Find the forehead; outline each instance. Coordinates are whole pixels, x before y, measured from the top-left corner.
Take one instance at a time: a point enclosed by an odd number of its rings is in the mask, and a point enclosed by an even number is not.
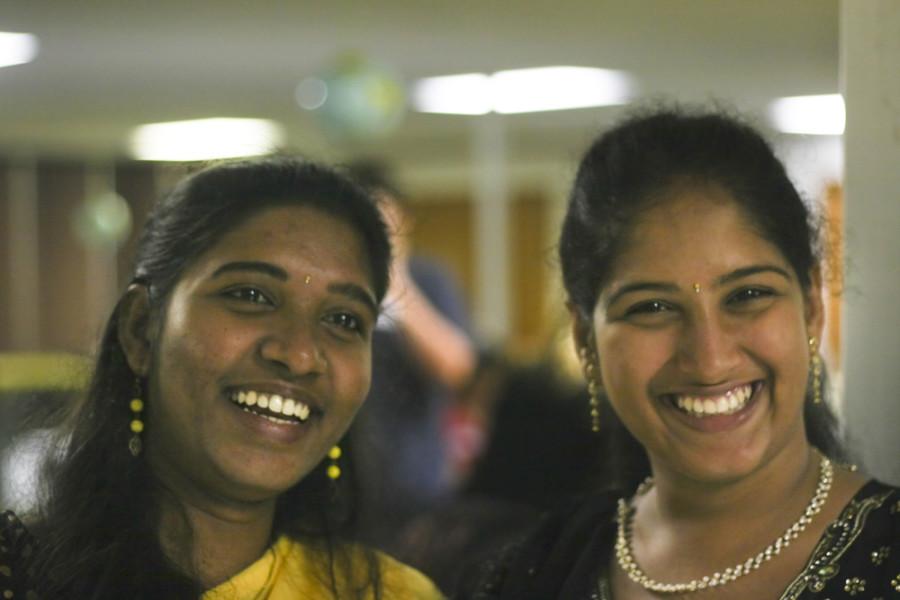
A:
[[[275,263],[286,269],[338,270],[346,276],[352,275],[364,278],[365,283],[369,283],[370,274],[361,235],[346,221],[311,206],[287,206],[270,207],[252,214],[229,230],[199,258],[197,266],[219,264],[233,260],[261,260]]]
[[[730,192],[717,185],[693,184],[674,187],[650,201],[632,221],[622,237],[612,265],[613,278],[636,272],[672,279],[682,275],[697,277],[716,271],[722,272],[756,263],[767,263],[789,268],[786,259],[777,247],[762,235],[756,222],[749,216]]]

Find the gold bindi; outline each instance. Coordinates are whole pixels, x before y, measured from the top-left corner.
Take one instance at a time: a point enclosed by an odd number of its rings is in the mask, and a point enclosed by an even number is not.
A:
[[[693,286],[692,286],[695,293],[699,294],[702,290],[701,285],[698,283],[693,283]]]
[[[304,279],[304,284],[308,285],[311,281],[311,275],[306,275]]]

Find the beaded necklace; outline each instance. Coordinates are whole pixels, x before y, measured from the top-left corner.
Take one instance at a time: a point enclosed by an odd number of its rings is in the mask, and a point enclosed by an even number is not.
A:
[[[801,517],[784,532],[781,536],[759,553],[734,566],[701,578],[679,583],[662,583],[652,579],[644,573],[635,560],[631,546],[631,532],[635,510],[623,499],[618,500],[617,523],[616,556],[620,567],[631,580],[648,590],[659,593],[688,593],[721,586],[758,569],[761,565],[775,557],[805,530],[815,515],[819,513],[827,500],[832,485],[834,470],[832,463],[823,456],[820,465],[820,474],[815,492]],[[639,488],[636,496],[645,493],[653,484],[652,478],[648,478]]]

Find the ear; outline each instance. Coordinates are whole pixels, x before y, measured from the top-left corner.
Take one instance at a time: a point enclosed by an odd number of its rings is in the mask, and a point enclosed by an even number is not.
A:
[[[814,267],[810,272],[810,285],[805,297],[805,317],[808,335],[821,339],[825,321],[825,312],[823,299],[822,280],[821,272],[819,267]]]
[[[142,284],[132,284],[128,288],[120,301],[118,315],[118,335],[119,341],[131,370],[139,376],[146,376],[149,372],[152,353],[153,331],[148,287]]]

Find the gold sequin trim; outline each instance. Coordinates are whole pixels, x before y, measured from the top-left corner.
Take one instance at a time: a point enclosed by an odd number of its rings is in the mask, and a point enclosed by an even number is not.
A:
[[[844,586],[844,591],[850,594],[850,596],[854,596],[865,591],[866,581],[857,577],[853,577],[846,580]]]
[[[874,565],[880,566],[889,555],[890,553],[890,548],[886,546],[882,546],[876,550],[871,553],[871,559]]]

